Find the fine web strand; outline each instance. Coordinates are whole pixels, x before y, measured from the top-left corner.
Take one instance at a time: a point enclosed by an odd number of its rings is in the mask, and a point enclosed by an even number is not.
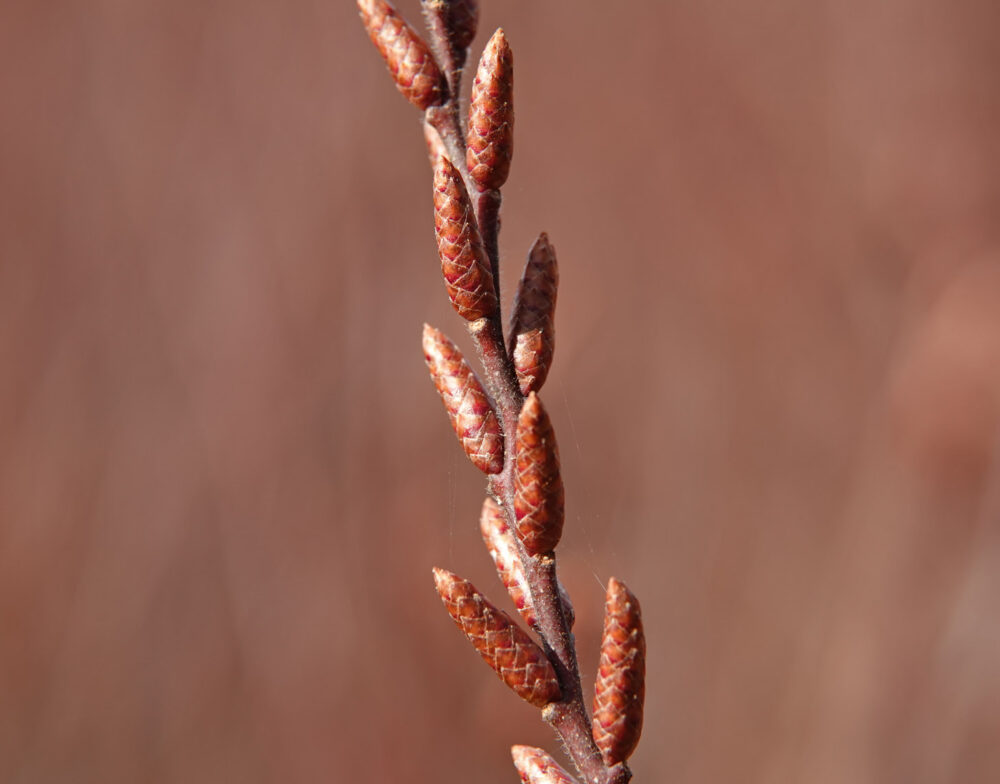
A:
[[[451,455],[447,472],[448,532],[449,530],[449,541],[448,545],[449,559],[449,563],[454,563],[454,549],[457,497],[457,483],[456,479],[457,469],[457,455],[454,454],[454,450],[450,450],[452,454]]]
[[[582,534],[590,557],[585,556],[586,564],[599,584],[603,584],[594,565],[597,559],[596,553],[586,520],[580,513],[576,511],[575,520]],[[559,388],[570,429],[573,443],[578,458],[583,464],[583,458],[581,445],[570,408],[568,396],[565,385],[560,377],[558,382]],[[580,496],[580,502],[576,509],[588,509],[593,508],[589,502],[587,487],[584,482],[581,487],[572,490]]]

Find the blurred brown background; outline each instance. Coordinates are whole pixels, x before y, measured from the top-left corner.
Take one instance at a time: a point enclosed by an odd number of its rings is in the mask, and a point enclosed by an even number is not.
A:
[[[0,774],[2,782],[514,782],[510,743],[555,744],[533,710],[510,695],[462,641],[432,592],[431,565],[453,568],[502,598],[476,530],[483,479],[462,457],[424,370],[418,339],[424,320],[462,337],[436,271],[427,165],[417,115],[393,89],[348,0],[14,1],[0,5]],[[645,736],[634,759],[636,782],[978,783],[1000,781],[1000,10],[986,0],[566,2],[484,0],[479,46],[502,23],[516,54],[517,145],[501,235],[507,298],[533,236],[546,229],[559,250],[562,275],[557,360],[545,394],[561,440],[569,513],[560,564],[576,606],[585,678],[594,675],[604,579],[619,575],[642,597],[651,654]],[[417,0],[399,4],[415,20]]]

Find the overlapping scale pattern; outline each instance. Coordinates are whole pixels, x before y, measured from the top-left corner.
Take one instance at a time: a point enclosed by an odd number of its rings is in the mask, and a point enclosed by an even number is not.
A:
[[[636,747],[642,731],[646,648],[639,602],[623,583],[612,577],[607,588],[604,626],[598,672],[596,680],[592,727],[594,740],[608,766],[625,761]]]
[[[515,534],[510,528],[503,512],[495,500],[488,497],[483,506],[480,521],[481,534],[497,570],[498,574],[520,615],[529,626],[535,629],[538,625],[537,618],[521,559],[518,553],[514,539]],[[568,594],[560,583],[558,585],[559,595],[568,624],[572,629],[575,619],[575,613]]]
[[[434,573],[436,588],[449,614],[484,660],[513,691],[524,700],[540,708],[560,699],[561,692],[554,669],[542,650],[513,620],[483,597],[470,582],[446,570],[435,568]]]
[[[484,49],[472,87],[467,138],[467,167],[472,179],[481,190],[499,189],[506,181],[509,173],[513,150],[513,54],[501,28],[492,37]]]
[[[426,42],[399,14],[393,6],[384,0],[357,0],[363,23],[372,41],[382,56],[399,90],[413,105],[422,110],[441,104],[446,99],[446,87],[443,75]]]
[[[466,188],[458,171],[446,157],[438,156],[435,169],[433,198],[435,214],[435,231],[443,274],[448,294],[453,306],[462,318],[471,321],[490,316],[497,310],[498,302],[490,266]]]
[[[533,391],[539,391],[547,377],[552,363],[555,343],[554,320],[558,283],[558,268],[555,251],[546,234],[542,233],[531,248],[514,300],[509,341],[509,352],[515,368],[522,393],[526,395]]]
[[[517,422],[515,444],[514,506],[517,534],[529,555],[537,555],[554,549],[561,537],[564,518],[564,490],[561,476],[558,449],[550,419],[536,394],[531,392],[525,400]]]
[[[503,439],[496,414],[486,393],[475,374],[465,361],[459,349],[440,331],[425,324],[423,336],[423,352],[434,384],[444,404],[453,428],[470,460],[481,470],[488,474],[499,473],[503,467]]]

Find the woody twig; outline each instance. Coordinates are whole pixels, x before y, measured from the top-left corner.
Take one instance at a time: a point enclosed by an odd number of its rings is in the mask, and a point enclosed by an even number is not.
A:
[[[425,325],[422,350],[459,442],[474,465],[487,475],[487,496],[480,519],[482,537],[519,615],[536,638],[464,579],[444,569],[434,569],[435,586],[450,616],[490,667],[520,697],[536,707],[559,736],[584,784],[625,784],[632,776],[626,762],[641,734],[645,670],[645,645],[638,600],[614,577],[608,583],[603,638],[591,720],[585,703],[572,630],[573,606],[557,578],[555,550],[564,528],[564,490],[555,433],[539,394],[552,365],[555,342],[554,319],[559,275],[554,248],[543,232],[532,247],[516,293],[506,340],[501,317],[498,239],[501,189],[508,177],[513,153],[513,54],[502,30],[497,30],[486,45],[474,79],[467,123],[461,116],[459,98],[468,49],[477,32],[477,0],[423,0],[426,40],[386,0],[358,0],[362,21],[401,93],[422,113],[433,174],[434,225],[445,288],[455,310],[466,323],[483,370],[479,376],[443,332]],[[511,750],[515,766],[524,784],[570,784],[576,780],[541,749],[517,745]]]

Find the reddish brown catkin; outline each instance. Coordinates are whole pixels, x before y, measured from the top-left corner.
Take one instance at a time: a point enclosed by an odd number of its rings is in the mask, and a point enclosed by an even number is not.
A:
[[[455,309],[463,319],[472,321],[492,315],[498,307],[493,278],[471,204],[461,176],[446,156],[439,155],[436,162],[434,186],[435,229],[442,270],[449,297]]]
[[[529,555],[536,555],[553,550],[561,538],[564,516],[564,490],[561,476],[558,450],[551,422],[537,395],[531,392],[525,401],[518,419],[515,438],[514,508],[517,533]]]
[[[608,766],[627,760],[637,744],[642,731],[646,649],[639,602],[623,583],[613,578],[608,583],[604,627],[593,709],[593,738]]]
[[[555,343],[554,320],[558,283],[558,268],[555,251],[546,234],[542,233],[532,247],[516,293],[512,314],[509,342],[509,353],[515,367],[522,394],[526,395],[533,391],[539,391],[546,379],[552,363]]]
[[[499,575],[520,615],[530,627],[536,628],[538,624],[535,609],[530,597],[530,590],[521,560],[513,540],[514,533],[510,530],[505,516],[497,503],[491,498],[487,498],[484,503],[480,520],[481,533]],[[558,589],[568,623],[572,627],[575,617],[571,601],[563,586],[559,584]]]
[[[424,132],[434,176],[435,235],[448,296],[475,340],[493,401],[454,345],[439,331],[425,326],[423,352],[460,442],[475,465],[491,475],[489,487],[505,505],[489,499],[482,511],[481,530],[501,578],[523,618],[534,627],[544,646],[540,646],[513,620],[486,600],[469,582],[445,570],[434,569],[436,587],[451,617],[494,671],[521,697],[543,710],[541,715],[555,730],[586,784],[628,784],[632,774],[624,761],[636,743],[641,726],[644,650],[637,603],[617,581],[611,580],[593,724],[584,705],[572,633],[573,609],[556,576],[553,550],[560,540],[564,516],[564,493],[553,427],[537,395],[552,365],[558,272],[554,250],[543,233],[533,247],[515,299],[509,340],[505,342],[499,317],[498,269],[499,189],[508,178],[513,150],[513,58],[502,29],[494,33],[481,57],[471,96],[468,129],[462,130],[459,95],[464,67],[478,22],[478,0],[421,0],[429,34],[425,42],[385,0],[357,0],[364,24],[403,94],[424,113]],[[524,784],[577,784],[541,749],[518,746],[511,751]]]
[[[440,331],[425,324],[423,336],[423,351],[433,382],[443,401],[453,428],[470,460],[483,472],[494,475],[503,469],[503,439],[496,415],[488,397],[477,377],[465,361],[459,349]]]
[[[513,150],[513,55],[503,32],[499,28],[485,47],[472,88],[467,137],[467,165],[470,176],[480,190],[498,189],[507,181]]]
[[[520,745],[516,745],[511,748],[511,752],[514,763],[523,784],[578,784],[557,762],[543,750],[539,748]]]
[[[511,689],[523,699],[539,708],[560,699],[561,693],[554,669],[542,650],[513,620],[483,597],[470,582],[443,569],[435,568],[433,572],[437,590],[449,614],[485,661]]]
[[[384,0],[357,0],[363,23],[372,41],[382,56],[399,90],[413,105],[422,110],[442,103],[446,97],[446,88],[443,75],[427,44],[420,35],[409,26],[392,5]]]

